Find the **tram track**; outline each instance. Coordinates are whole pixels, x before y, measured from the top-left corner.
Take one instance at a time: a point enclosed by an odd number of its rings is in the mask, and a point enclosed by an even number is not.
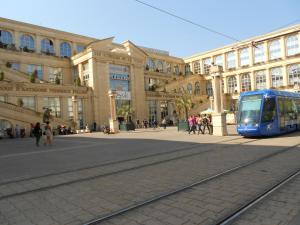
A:
[[[176,195],[192,189],[201,185],[203,185],[218,178],[229,175],[240,170],[254,165],[268,159],[286,152],[298,146],[300,143],[284,148],[272,153],[262,157],[231,168],[221,172],[195,182],[178,188],[175,190],[170,191],[139,202],[120,209],[105,215],[101,215],[98,217],[84,223],[82,225],[95,225],[100,224],[106,221],[108,221],[117,217],[138,209],[168,198],[168,197]],[[264,194],[271,192],[279,187],[289,180],[296,176],[300,173],[299,169],[295,172],[294,172],[284,179],[275,185],[271,186],[273,187],[264,192]],[[247,203],[242,207],[239,208],[232,213],[228,216],[219,221],[216,225],[225,225],[230,223],[224,223],[228,219],[238,213],[254,201],[255,200],[251,200],[251,201]],[[260,195],[254,199],[260,199],[262,195]]]
[[[300,168],[295,171],[292,172],[285,177],[279,182],[277,184],[273,185],[257,196],[240,207],[234,210],[225,217],[219,220],[215,225],[227,225],[231,224],[238,219],[242,215],[272,194],[286,184],[290,182],[298,176],[300,175]]]
[[[121,163],[124,163],[132,161],[137,160],[153,157],[170,154],[179,152],[191,149],[193,149],[200,146],[203,147],[208,146],[212,143],[203,143],[205,144],[199,143],[194,143],[196,144],[192,144],[189,146],[181,147],[174,150],[163,152],[156,153],[152,154],[148,154],[136,157],[130,158],[114,161],[98,164],[91,166],[83,167],[74,169],[66,170],[54,173],[49,173],[42,175],[38,176],[34,176],[26,178],[4,181],[5,182],[0,182],[0,186],[7,185],[12,183],[16,183],[36,179],[59,175],[76,172],[107,166],[113,165]],[[239,137],[239,138],[216,142],[213,144],[222,144],[227,142],[239,140],[244,139],[243,137]],[[254,140],[250,140],[244,143],[252,142],[258,140],[256,139]],[[207,151],[203,151],[201,152],[205,152]]]
[[[96,179],[114,175],[127,172],[136,170],[173,161],[191,157],[195,156],[214,151],[220,151],[213,148],[213,147],[208,149],[200,151],[201,152],[196,152],[162,160],[152,161],[154,162],[139,165],[126,168],[92,176],[87,176],[80,179],[76,179],[65,182],[61,182],[57,184],[49,185],[29,190],[22,191],[0,196],[0,200],[8,199],[9,198],[31,193],[43,191],[55,188],[62,186],[89,181]],[[125,162],[128,162],[146,158],[172,154],[172,153],[176,153],[199,147],[199,143],[188,147],[177,148],[179,149],[162,153],[158,153],[145,156],[138,157],[130,159],[123,160],[110,163],[103,164],[97,167],[101,167],[113,165]],[[87,170],[91,168],[97,168],[94,166],[87,169],[77,169],[70,172],[66,172],[53,174],[44,176],[41,176],[37,178],[33,178],[20,180],[13,182],[9,182],[2,184],[0,184],[0,188],[9,184],[14,184],[26,181],[29,181],[37,179],[44,178],[52,176],[57,176],[63,174],[77,172],[83,170]],[[258,141],[257,139],[249,140],[238,145],[248,144],[247,143]],[[234,139],[228,140],[231,141],[239,139],[244,139],[242,138],[238,138]],[[226,143],[228,141],[224,141],[216,144]],[[204,145],[209,145],[208,143]],[[206,147],[202,145],[201,147]],[[230,145],[227,146],[230,147]]]

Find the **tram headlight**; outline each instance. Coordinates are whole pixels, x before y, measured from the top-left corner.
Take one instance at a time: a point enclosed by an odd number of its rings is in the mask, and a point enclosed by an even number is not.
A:
[[[246,125],[249,121],[249,119],[247,117],[245,120],[244,118],[244,122]]]
[[[258,124],[256,122],[255,127],[258,127]]]

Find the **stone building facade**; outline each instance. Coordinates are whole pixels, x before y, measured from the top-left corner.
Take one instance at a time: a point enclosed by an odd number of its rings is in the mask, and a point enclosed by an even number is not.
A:
[[[114,43],[113,38],[99,39],[84,36],[7,19],[0,18],[0,87],[0,128],[17,124],[29,128],[30,124],[41,120],[41,115],[44,109],[49,107],[52,111],[53,123],[67,125],[72,122],[76,124],[77,129],[97,123],[97,127],[108,123],[110,114],[108,90],[115,90],[117,94],[117,109],[128,104],[132,110],[131,118],[135,121],[150,120],[160,120],[165,117],[174,121],[176,108],[173,100],[180,94],[180,90],[185,89],[198,104],[194,113],[211,106],[212,87],[209,69],[212,63],[223,66],[223,80],[222,84],[223,98],[223,108],[233,110],[239,92],[265,88],[275,88],[293,91],[300,80],[300,25],[294,26],[256,37],[234,44],[185,58],[170,56],[168,52],[160,50],[137,46],[133,42]]]

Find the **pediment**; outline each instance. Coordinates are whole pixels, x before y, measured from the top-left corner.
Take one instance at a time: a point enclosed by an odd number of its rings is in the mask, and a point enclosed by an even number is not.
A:
[[[89,44],[88,44],[87,48],[91,48],[95,50],[108,50],[112,48],[113,42],[114,37],[110,37],[110,38],[103,39],[92,42]]]

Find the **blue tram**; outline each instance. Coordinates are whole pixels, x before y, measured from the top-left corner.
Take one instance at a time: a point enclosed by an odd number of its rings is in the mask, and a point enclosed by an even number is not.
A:
[[[300,94],[298,93],[265,89],[266,90],[260,90],[241,93],[239,100],[239,108],[237,118],[237,132],[243,136],[270,136],[277,135],[297,130],[300,130]]]

